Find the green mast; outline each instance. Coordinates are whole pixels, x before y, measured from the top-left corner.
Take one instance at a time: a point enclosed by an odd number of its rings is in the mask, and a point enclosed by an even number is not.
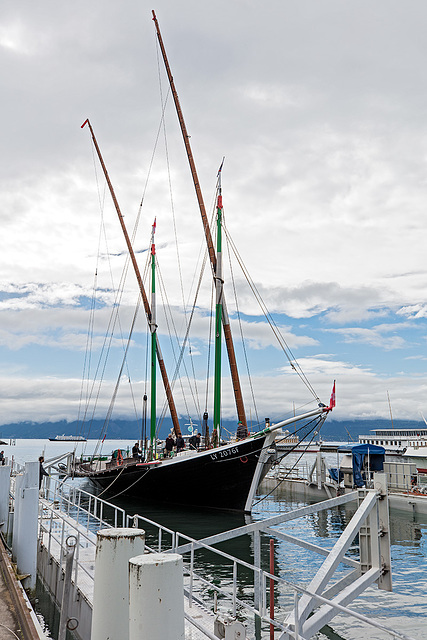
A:
[[[151,247],[151,273],[152,277],[151,290],[151,318],[150,322],[151,338],[151,406],[150,441],[151,459],[155,459],[156,455],[156,332],[157,328],[156,319],[155,281],[155,248],[154,237],[156,226],[156,218],[152,226]]]
[[[217,208],[217,250],[215,276],[216,296],[215,340],[215,359],[214,382],[214,404],[213,427],[213,442],[214,446],[219,445],[220,441],[221,401],[221,353],[222,341],[223,289],[222,258],[222,214],[223,208],[222,201],[221,178],[222,163],[218,173]]]

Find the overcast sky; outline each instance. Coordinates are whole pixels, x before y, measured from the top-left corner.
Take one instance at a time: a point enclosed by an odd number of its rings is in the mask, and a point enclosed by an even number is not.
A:
[[[23,420],[75,420],[78,415],[83,371],[95,371],[102,335],[125,261],[125,244],[87,132],[79,126],[90,117],[130,232],[144,198],[135,245],[143,272],[153,219],[157,217],[156,239],[159,264],[178,332],[182,336],[185,304],[193,298],[195,274],[204,249],[200,217],[181,138],[157,46],[151,9],[156,11],[186,121],[208,212],[212,212],[217,170],[224,156],[223,191],[226,225],[254,282],[298,361],[322,401],[328,403],[334,378],[337,382],[336,419],[389,417],[389,394],[394,419],[417,418],[427,410],[427,315],[426,258],[427,153],[426,2],[419,0],[267,0],[262,3],[245,0],[132,2],[24,0],[0,4],[1,141],[0,206],[2,225],[0,260],[0,424]],[[235,288],[257,407],[252,406],[245,362],[241,367],[248,417],[279,419],[312,399],[275,343],[238,270],[233,268],[234,288],[227,273],[227,296],[232,318],[236,320]],[[203,411],[208,321],[209,273],[205,272],[206,293],[202,293],[194,319],[193,362]],[[144,389],[146,330],[142,312],[125,375],[135,383],[135,405]],[[123,351],[119,333],[128,333],[137,294],[135,276],[129,270],[122,299],[123,311],[111,347],[117,358]],[[95,269],[98,273],[100,319],[95,321],[94,351],[89,364],[86,347]],[[119,369],[105,368],[106,388],[99,392],[97,416],[104,412]],[[117,416],[133,416],[133,403],[126,393],[117,399]],[[175,371],[165,325],[159,331],[171,377]],[[233,417],[233,405],[224,364],[224,417]],[[180,414],[197,416],[190,403],[179,405]],[[242,355],[239,323],[235,324],[236,350]],[[182,370],[182,387],[191,386]],[[160,118],[166,101],[164,127]]]

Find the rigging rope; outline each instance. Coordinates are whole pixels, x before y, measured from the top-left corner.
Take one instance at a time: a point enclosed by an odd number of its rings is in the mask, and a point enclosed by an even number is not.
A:
[[[121,379],[126,362],[127,355],[132,335],[139,309],[139,303],[135,310],[133,319],[131,327],[121,365],[117,378],[114,390],[103,426],[100,437],[96,446],[93,456],[98,455],[98,448],[100,445],[101,436],[105,438],[106,433],[115,403]],[[101,445],[102,447],[102,440]]]
[[[281,479],[271,491],[270,491],[257,501],[253,503],[252,507],[256,506],[262,502],[267,498],[288,478],[290,474],[299,462],[309,446],[310,446],[315,436],[319,433],[322,426],[326,418],[326,415],[321,415],[320,417],[316,417],[307,424],[314,422],[313,428],[308,431],[304,437],[304,440],[309,434],[313,433],[311,440],[307,444],[307,445],[288,472],[285,477]],[[299,444],[295,444],[295,446],[290,449],[286,452],[280,457],[280,461],[294,451]],[[314,429],[320,424],[318,431]]]
[[[229,243],[247,281],[249,286],[253,293],[264,315],[285,355],[287,358],[291,367],[297,374],[303,382],[306,387],[317,401],[321,402],[313,387],[307,378],[293,353],[272,316],[262,298],[255,284],[251,278],[235,245],[225,225],[224,230]]]
[[[178,375],[185,351],[186,346],[196,307],[197,300],[200,288],[207,259],[207,251],[205,251],[202,268],[199,278],[189,319],[186,329],[185,335],[181,347],[180,352],[175,368],[173,376],[171,382],[171,389],[173,389]],[[166,411],[166,403],[165,403],[161,414],[163,419],[164,415]]]
[[[231,278],[234,296],[239,327],[246,367],[251,393],[252,400],[254,407],[256,418],[257,423],[260,423],[258,412],[252,381],[252,377],[250,371],[249,364],[246,347],[246,342],[244,337],[241,316],[238,302],[236,285],[234,277],[234,272],[228,243],[226,244]],[[223,218],[225,226],[225,215]]]

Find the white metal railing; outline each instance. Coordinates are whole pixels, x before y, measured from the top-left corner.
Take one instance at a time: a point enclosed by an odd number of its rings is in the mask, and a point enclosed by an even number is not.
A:
[[[45,493],[46,499],[54,503],[57,509],[66,513],[75,520],[79,524],[85,524],[87,532],[91,530],[95,531],[100,528],[109,527],[122,527],[126,526],[127,518],[125,510],[112,504],[81,488],[67,484],[52,477],[47,478]]]
[[[294,632],[289,630],[286,620],[289,614],[289,609],[275,604],[274,608],[275,618],[271,619],[269,615],[269,606],[270,580],[275,586],[273,590],[279,593],[282,599],[286,590],[288,592],[287,605],[294,606],[298,612],[298,599],[302,594],[313,598],[318,602],[332,607],[339,613],[343,613],[365,623],[370,626],[382,630],[392,637],[405,639],[409,637],[356,612],[347,607],[334,603],[318,594],[313,593],[303,587],[228,554],[223,551],[178,532],[173,532],[142,516],[132,515],[133,526],[139,527],[141,522],[143,529],[145,523],[156,526],[172,535],[170,551],[182,553],[179,549],[185,542],[185,547],[190,546],[189,550],[184,552],[182,556],[190,556],[184,564],[188,600],[191,607],[194,598],[198,599],[205,606],[209,606],[206,600],[206,593],[211,592],[215,593],[214,602],[211,607],[214,612],[235,617],[238,613],[240,620],[243,616],[248,623],[251,614],[255,614],[267,625],[272,625],[275,630],[288,634],[290,638],[298,638],[298,628]],[[211,553],[220,559],[222,567],[230,566],[230,576],[227,581],[222,575],[220,586],[207,579],[198,571],[195,557],[196,551],[203,551]],[[250,571],[253,575],[251,593],[258,593],[257,602],[251,604],[238,597],[239,586],[238,579],[239,571]],[[218,595],[222,598],[220,608],[218,608]],[[160,546],[157,550],[166,550]],[[271,535],[271,531],[263,533]],[[159,532],[159,542],[161,537]]]
[[[350,616],[372,627],[380,629],[393,638],[406,639],[410,638],[350,609],[278,576],[273,575],[261,568],[239,559],[225,552],[182,533],[176,532],[154,521],[139,515],[127,516],[123,510],[83,490],[55,481],[55,486],[47,492],[52,502],[44,504],[40,520],[40,530],[48,535],[48,552],[54,543],[61,546],[61,559],[64,555],[66,538],[71,534],[77,539],[73,570],[76,583],[81,571],[93,581],[93,573],[80,560],[80,549],[96,545],[95,524],[97,519],[100,527],[133,525],[149,531],[150,543],[145,545],[149,551],[168,551],[182,553],[184,560],[184,581],[189,608],[198,602],[216,613],[238,617],[251,626],[251,615],[256,614],[266,626],[272,625],[281,634],[278,638],[298,638],[298,614],[295,618],[294,631],[288,624],[289,609],[296,605],[296,612],[299,597],[306,596],[331,607],[337,612]],[[204,553],[213,554],[227,576],[218,584],[204,574]],[[281,605],[275,604],[275,620],[270,619],[269,608],[269,593],[271,580],[277,597],[280,593]],[[263,532],[262,523],[256,534],[272,535],[271,526]],[[251,573],[253,579],[242,582],[238,579],[244,572],[246,576]],[[246,590],[248,595],[246,600],[239,594],[239,590]],[[354,560],[349,559],[347,564],[354,568]],[[206,637],[212,637],[212,633],[206,629]],[[186,615],[187,622],[192,622],[191,616]],[[279,538],[284,535],[277,532]],[[105,515],[108,510],[108,521]]]
[[[78,585],[79,575],[82,571],[92,582],[94,578],[93,570],[89,570],[82,562],[80,558],[80,549],[92,547],[95,553],[96,537],[94,533],[85,531],[64,514],[60,512],[57,506],[50,505],[45,502],[41,506],[39,517],[39,539],[43,541],[43,534],[47,534],[48,541],[46,547],[49,558],[53,553],[53,546],[56,544],[59,548],[59,563],[61,567],[65,553],[66,541],[70,535],[75,536],[76,540],[73,567],[74,584]]]
[[[177,547],[177,538],[180,534],[148,518],[136,514],[132,516],[127,515],[127,526],[137,528],[139,528],[139,521],[141,521],[145,527],[147,525],[157,531],[156,537],[157,539],[155,546],[148,545],[146,540],[146,548],[151,552],[161,552],[165,550],[175,550]],[[167,542],[164,542],[165,536],[170,538],[170,543],[168,546]]]
[[[427,495],[427,473],[418,472],[415,464],[410,462],[384,462],[384,471],[387,476],[387,486],[392,491],[400,491],[422,495]],[[317,468],[316,461],[309,463],[308,462],[292,465],[286,462],[279,464],[271,469],[266,476],[279,481],[287,480],[292,481],[298,480],[313,483],[318,483],[318,477],[322,482],[326,481],[335,486],[339,486],[336,482],[330,478],[327,469],[332,464],[327,464],[323,457],[324,466],[325,464],[323,475],[321,470]],[[340,484],[342,487],[343,481]]]

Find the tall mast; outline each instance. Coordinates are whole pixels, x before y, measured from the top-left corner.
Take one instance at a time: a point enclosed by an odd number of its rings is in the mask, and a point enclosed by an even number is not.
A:
[[[155,248],[154,237],[156,226],[156,219],[152,227],[151,248],[151,305],[151,319],[150,323],[151,337],[151,416],[150,445],[152,459],[155,459],[156,439],[156,339],[157,335],[156,312],[155,281]]]
[[[209,255],[214,277],[216,279],[216,257],[208,220],[191,147],[178,96],[174,83],[155,12],[152,11],[158,39],[171,89],[182,133],[195,189],[203,224]],[[222,321],[232,380],[237,412],[239,421],[245,426],[247,425],[243,400],[237,366],[229,319],[224,295],[223,294],[222,305]]]
[[[221,402],[221,373],[222,323],[223,276],[222,269],[222,213],[223,209],[222,202],[221,177],[221,166],[218,173],[217,212],[217,255],[215,279],[216,295],[215,337],[214,402],[213,431],[214,443],[219,445],[220,440]]]
[[[90,130],[91,135],[110,193],[120,222],[139,287],[148,323],[150,324],[151,320],[151,312],[150,307],[134,252],[114,190],[110,179],[91,125],[88,118],[81,127],[82,128],[87,124]],[[175,433],[177,436],[181,434],[177,412],[168,378],[157,335],[156,332],[156,352],[168,403]]]

